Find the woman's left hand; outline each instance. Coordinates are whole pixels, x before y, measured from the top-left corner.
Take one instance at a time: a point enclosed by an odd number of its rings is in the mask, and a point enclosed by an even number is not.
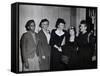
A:
[[[96,61],[96,56],[93,56],[92,59],[92,61]]]
[[[60,46],[58,49],[59,52],[62,52],[62,48]]]

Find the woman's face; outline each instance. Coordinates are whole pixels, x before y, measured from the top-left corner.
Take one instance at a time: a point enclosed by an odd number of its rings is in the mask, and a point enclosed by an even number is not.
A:
[[[43,29],[47,29],[49,26],[49,22],[47,21],[44,22],[43,21],[41,25]]]
[[[59,29],[63,30],[65,25],[64,23],[60,23],[58,26]]]
[[[74,29],[70,29],[69,32],[70,35],[75,35],[75,33]]]
[[[80,31],[82,32],[86,31],[87,27],[86,28],[85,24],[81,24],[80,27]]]
[[[30,29],[33,33],[35,30],[35,24],[32,22],[30,25]]]

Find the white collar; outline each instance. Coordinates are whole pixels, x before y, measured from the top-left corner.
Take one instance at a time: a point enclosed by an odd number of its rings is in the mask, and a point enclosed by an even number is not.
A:
[[[58,36],[62,36],[64,33],[62,29],[61,31],[57,29],[55,32]]]
[[[50,35],[48,31],[47,33],[44,29],[43,31],[47,39],[48,45],[49,43],[50,39]]]

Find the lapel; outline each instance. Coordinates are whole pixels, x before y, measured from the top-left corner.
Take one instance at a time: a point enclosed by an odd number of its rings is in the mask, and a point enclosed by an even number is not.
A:
[[[43,31],[44,30],[39,31],[41,32],[43,36],[43,40],[46,41],[47,45],[48,44],[46,35],[45,34]]]
[[[38,44],[38,40],[39,41],[37,33],[35,33],[36,43],[37,44]]]
[[[35,38],[36,40],[34,42],[33,36],[31,32],[29,32],[31,38],[30,40],[32,40],[32,43],[35,45],[37,44],[37,38]],[[36,33],[35,33],[35,37],[36,37]],[[35,42],[36,41],[36,42]]]

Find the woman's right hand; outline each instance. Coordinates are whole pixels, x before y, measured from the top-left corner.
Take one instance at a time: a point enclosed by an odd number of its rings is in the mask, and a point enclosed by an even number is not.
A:
[[[26,66],[24,67],[28,69],[29,68],[29,64],[27,60],[24,64]]]
[[[43,56],[42,55],[42,59],[45,59],[47,57]]]

